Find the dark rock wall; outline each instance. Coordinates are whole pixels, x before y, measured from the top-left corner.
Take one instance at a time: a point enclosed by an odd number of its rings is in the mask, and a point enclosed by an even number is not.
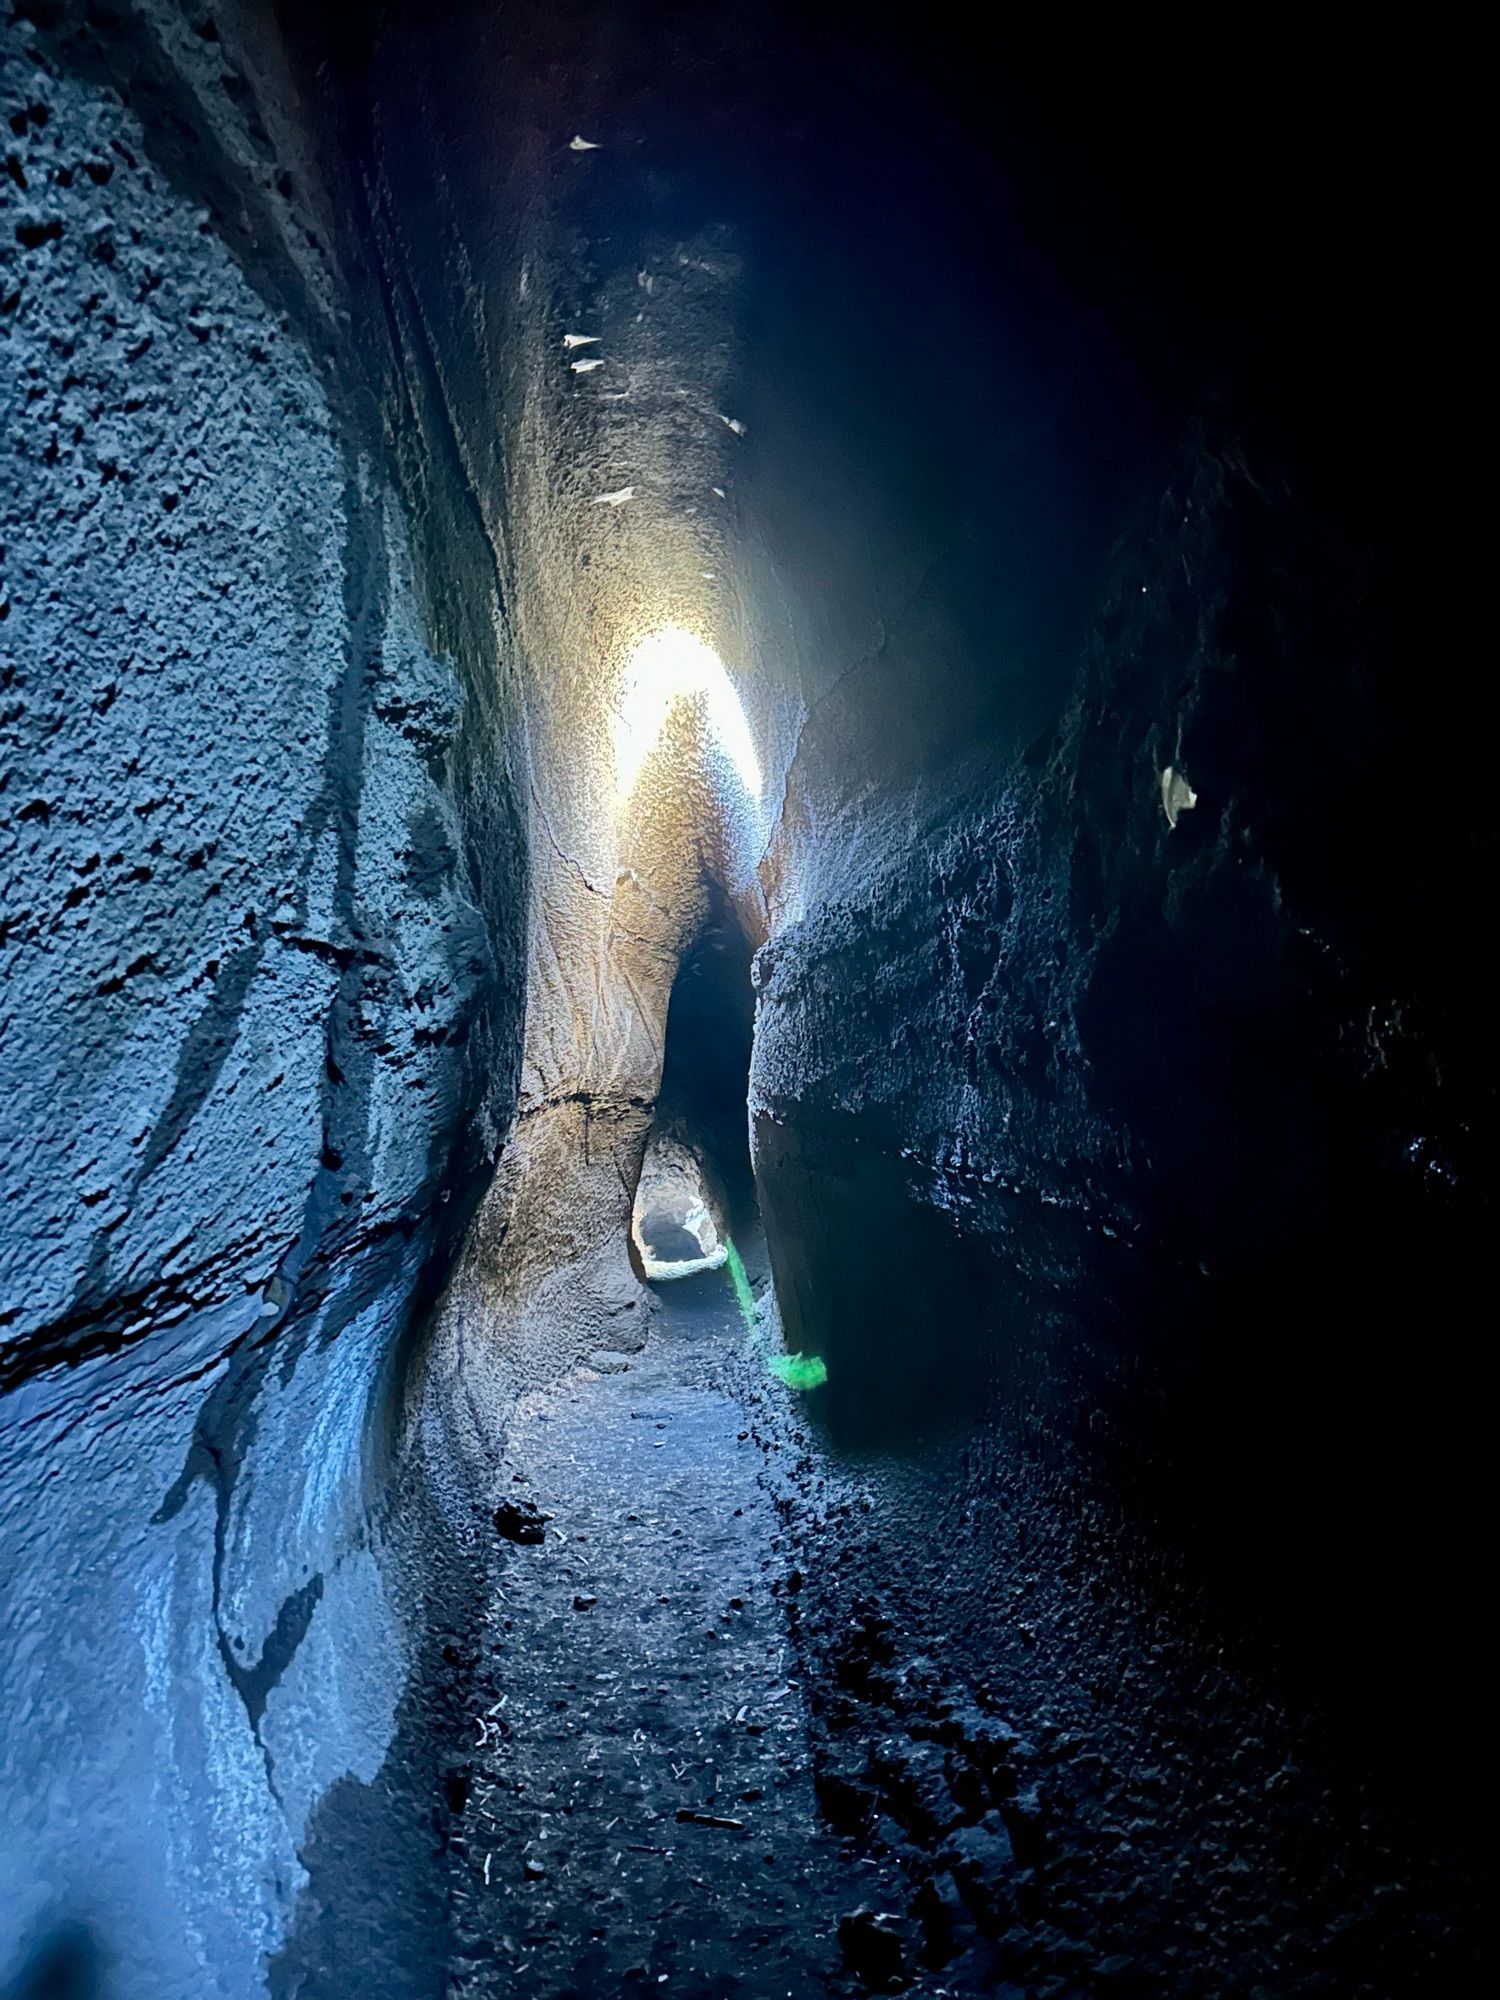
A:
[[[1288,495],[1261,487],[1237,452],[1200,435],[1178,460],[1152,520],[1122,545],[1077,700],[1057,728],[1001,778],[970,765],[966,794],[915,781],[880,809],[894,829],[870,868],[783,925],[761,953],[753,1101],[759,1169],[788,1329],[828,1354],[830,1421],[853,1442],[908,1446],[1002,1409],[1035,1438],[1080,1442],[1240,1608],[1271,1605],[1298,1646],[1333,1644],[1337,1675],[1358,1670],[1361,1715],[1411,1675],[1442,1674],[1422,1625],[1386,1632],[1390,1574],[1438,1576],[1463,1620],[1478,1461],[1466,1399],[1415,1369],[1413,1338],[1434,1311],[1461,1313],[1484,1243],[1481,978],[1462,941],[1465,900],[1482,894],[1483,830],[1459,803],[1436,835],[1394,811],[1415,719],[1397,707],[1382,725],[1358,688],[1383,670],[1350,571],[1339,603],[1334,549],[1310,551]],[[1190,775],[1198,802],[1168,825],[1159,776],[1172,763]],[[1309,560],[1317,561],[1317,606],[1294,601]],[[892,1254],[871,1254],[871,1213],[884,1215]],[[1471,1384],[1474,1362],[1461,1339],[1453,1371]]]
[[[1449,1759],[1388,1719],[1477,1699],[1476,1525],[1483,1505],[1482,1353],[1467,1300],[1484,1294],[1493,1117],[1482,924],[1492,843],[1481,751],[1457,745],[1455,718],[1491,717],[1452,584],[1465,529],[1431,507],[1460,478],[1448,397],[1454,316],[1426,316],[1445,289],[1422,169],[1351,109],[1251,69],[1194,108],[1133,61],[1124,93],[1084,58],[1029,72],[1059,93],[1036,121],[1011,85],[999,121],[944,63],[941,115],[973,113],[967,141],[861,113],[808,145],[849,228],[801,252],[793,224],[756,244],[768,266],[746,351],[751,439],[741,494],[758,603],[779,621],[779,671],[805,705],[768,859],[751,1098],[756,1168],[784,1330],[828,1362],[809,1418],[845,1451],[861,1494],[812,1546],[798,1613],[838,1772],[871,1786],[931,1867],[930,1828],[870,1774],[932,1685],[1004,1717],[1037,1746],[1031,1918],[1140,1992],[1470,1990],[1476,1940],[1463,1918],[1483,1807]],[[851,1635],[880,1613],[890,1674],[845,1700]],[[1439,809],[1414,806],[1411,780],[1434,742],[1461,760]],[[1210,100],[1226,131],[1253,133],[1276,105],[1276,148],[1219,146],[1200,126]],[[1169,823],[1162,781],[1170,766],[1198,796]],[[1435,1371],[1421,1360],[1437,1322],[1454,1329]],[[972,274],[967,297],[950,294],[951,254]]]
[[[256,9],[19,7],[3,28],[3,668],[3,1334],[5,1729],[0,1979],[66,1918],[132,1994],[250,1993],[289,1932],[305,1874],[297,1852],[323,1794],[377,1778],[414,1660],[402,1614],[422,1591],[382,1522],[401,1401],[403,1330],[514,1100],[519,1010],[513,958],[525,859],[504,765],[507,639],[492,571],[470,560],[474,529],[426,420],[428,379],[400,342],[401,316],[359,262],[351,205],[269,22]]]

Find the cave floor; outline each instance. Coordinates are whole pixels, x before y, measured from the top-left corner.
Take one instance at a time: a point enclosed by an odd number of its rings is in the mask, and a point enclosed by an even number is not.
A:
[[[1120,1580],[1122,1546],[1100,1532],[1090,1547],[1041,1467],[1018,1450],[985,1465],[994,1503],[969,1506],[960,1437],[909,1464],[835,1451],[800,1398],[771,1377],[724,1270],[663,1286],[645,1349],[625,1364],[583,1369],[518,1403],[505,1433],[506,1491],[550,1519],[535,1545],[504,1543],[471,1687],[474,1734],[456,1750],[447,1872],[450,2000],[577,2000],[647,1991],[692,2000],[791,2000],[871,1991],[843,1953],[840,1920],[861,1909],[890,1916],[909,1995],[1044,2000],[1199,2000],[1207,1993],[1336,1994],[1362,2000],[1472,1991],[1450,1883],[1427,1843],[1339,1782],[1310,1726],[1227,1660],[1214,1628],[1143,1613]]]
[[[491,1617],[493,1650],[481,1677],[496,1693],[476,1726],[484,1736],[467,1801],[454,1913],[461,1940],[455,1993],[589,1996],[636,1990],[695,1996],[800,1996],[851,1990],[838,1939],[839,1917],[864,1905],[885,1908],[879,1863],[846,1851],[817,1814],[803,1698],[782,1605],[791,1561],[765,1481],[753,1414],[738,1391],[746,1337],[727,1275],[719,1271],[665,1287],[647,1346],[622,1372],[580,1371],[519,1405],[506,1440],[514,1494],[551,1517],[543,1543],[510,1550]],[[684,1812],[734,1824],[679,1819]]]

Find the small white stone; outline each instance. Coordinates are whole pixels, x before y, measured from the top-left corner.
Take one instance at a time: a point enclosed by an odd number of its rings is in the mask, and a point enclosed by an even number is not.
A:
[[[1160,779],[1160,787],[1162,806],[1170,828],[1175,828],[1180,812],[1194,808],[1197,802],[1197,795],[1188,784],[1184,776],[1171,764],[1163,769]]]

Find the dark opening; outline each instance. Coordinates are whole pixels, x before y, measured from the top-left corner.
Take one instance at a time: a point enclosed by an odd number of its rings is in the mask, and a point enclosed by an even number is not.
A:
[[[707,921],[680,964],[670,999],[666,1029],[663,1073],[656,1117],[656,1128],[681,1138],[703,1152],[722,1183],[729,1226],[754,1207],[755,1195],[749,1148],[747,1110],[754,1012],[751,978],[751,948],[727,898],[715,890]]]
[[[695,1260],[703,1254],[703,1247],[698,1238],[687,1230],[679,1217],[662,1209],[652,1209],[641,1220],[639,1226],[641,1237],[654,1258],[663,1263]]]

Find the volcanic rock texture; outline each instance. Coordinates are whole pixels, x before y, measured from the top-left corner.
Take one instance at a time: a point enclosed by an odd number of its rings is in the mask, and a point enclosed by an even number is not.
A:
[[[1487,991],[1492,700],[1455,607],[1474,560],[1444,440],[1466,434],[1463,274],[1382,111],[1408,81],[1274,45],[1188,91],[1132,44],[978,66],[963,39],[791,8],[314,6],[17,0],[0,31],[0,566],[1,1618],[0,1979],[139,1999],[447,1992],[457,1934],[487,1980],[531,1876],[483,1872],[470,1799],[584,1795],[547,1746],[548,1664],[632,1564],[683,1574],[664,1633],[718,1600],[713,1549],[743,1557],[800,1741],[793,1852],[817,1870],[820,1931],[785,1942],[799,1979],[880,1980],[893,1963],[950,1992],[1457,1995],[1476,1979],[1470,1741],[1479,1667],[1473,1537],[1484,1456],[1472,1301],[1486,1296],[1494,1129]],[[688,1299],[637,1380],[685,1419],[660,1513],[627,1426],[650,1315],[628,1224],[653,1123],[709,1156],[731,1237],[762,1211],[776,1296]],[[516,1708],[535,1725],[509,1765],[487,1728],[506,1697],[506,1595],[535,1579]],[[628,1493],[631,1535],[567,1553],[566,1483],[592,1423],[613,1429],[575,1490],[587,1536]],[[761,1366],[775,1328],[827,1368],[802,1411]],[[586,1872],[532,1900],[584,1937],[601,1888]],[[623,1633],[657,1686],[659,1635],[614,1602],[596,1624]],[[581,1853],[609,1869],[615,1817],[591,1789]],[[727,1966],[752,1926],[737,1883],[714,1936]],[[661,1878],[656,1821],[611,1896]],[[699,1754],[691,1696],[676,1686],[669,1741]],[[739,1623],[714,1699],[758,1653]],[[687,676],[654,706],[642,659]],[[867,1877],[881,1908],[834,1907]],[[633,1965],[651,1913],[628,1903]]]
[[[4,29],[4,900],[3,1079],[5,1471],[5,1954],[64,1911],[87,1932],[97,1911],[126,1991],[235,1993],[283,1935],[303,1875],[297,1856],[314,1800],[340,1776],[379,1768],[409,1665],[393,1572],[368,1508],[384,1477],[399,1336],[467,1174],[508,1122],[515,1084],[513,966],[524,865],[503,758],[507,640],[492,582],[441,590],[423,534],[456,558],[475,534],[423,493],[419,534],[381,412],[418,425],[422,388],[402,375],[393,343],[356,352],[330,208],[269,37],[233,41],[208,18],[151,8],[20,10]]]

